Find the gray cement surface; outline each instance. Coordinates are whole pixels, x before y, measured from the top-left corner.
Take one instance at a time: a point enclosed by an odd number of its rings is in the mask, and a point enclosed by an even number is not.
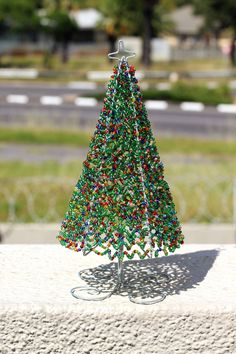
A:
[[[90,301],[78,300],[71,296],[70,289],[86,283],[78,279],[77,271],[90,268],[93,275],[96,267],[101,266],[99,271],[116,270],[116,262],[111,262],[106,258],[91,254],[85,257],[59,245],[0,245],[0,352],[4,354],[17,353],[33,353],[92,354],[115,353],[142,354],[146,353],[161,354],[187,353],[236,354],[236,287],[235,282],[236,260],[236,247],[232,245],[184,245],[172,255],[144,261],[135,260],[125,262],[125,274],[132,277],[148,270],[154,275],[156,271],[168,273],[171,283],[159,285],[155,282],[148,290],[149,297],[155,293],[155,287],[166,294],[165,300],[153,305],[140,305],[130,302],[127,295],[121,296],[117,294],[103,301]],[[138,276],[133,282],[136,286],[136,292],[132,293],[131,282],[128,293],[134,297],[138,290],[146,299],[145,285]],[[101,272],[99,277],[94,278],[95,285],[104,280],[107,285],[108,281]]]
[[[86,158],[89,147],[78,147],[58,145],[46,144],[28,144],[6,143],[0,143],[0,161],[22,161],[32,163],[40,163],[46,161],[51,160],[63,163],[74,160],[74,161],[87,159]],[[201,155],[189,156],[182,154],[175,153],[177,154],[161,154],[161,158],[162,158],[164,162],[172,163],[197,164],[211,164],[220,160],[216,157],[205,157]],[[92,132],[91,135],[92,138]]]

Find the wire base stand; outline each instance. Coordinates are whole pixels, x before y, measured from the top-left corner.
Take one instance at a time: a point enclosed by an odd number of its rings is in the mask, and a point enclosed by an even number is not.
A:
[[[77,299],[89,301],[101,301],[111,297],[113,295],[128,296],[129,300],[134,303],[148,305],[154,304],[164,300],[166,296],[166,292],[163,290],[170,281],[171,280],[168,274],[151,270],[145,267],[137,269],[132,262],[122,262],[119,258],[117,263],[112,263],[109,265],[103,265],[96,268],[83,270],[78,273],[81,280],[85,281],[89,285],[83,286],[78,286],[72,289],[71,290],[71,294]]]
[[[142,266],[135,269],[135,262],[123,262],[120,260],[123,249],[121,245],[117,264],[114,263],[109,266],[101,266],[95,269],[88,269],[79,272],[79,277],[87,283],[87,286],[77,286],[70,291],[75,298],[90,301],[99,301],[104,300],[114,295],[128,296],[131,302],[141,304],[153,304],[164,300],[166,296],[165,285],[170,281],[170,277],[166,274],[162,272],[157,272],[155,268],[149,269]],[[128,66],[128,58],[134,57],[135,53],[126,49],[122,40],[118,41],[118,50],[107,55],[111,59],[119,60],[118,68],[122,71],[121,67],[122,63]],[[149,221],[148,208],[148,200],[146,194],[145,179],[142,164],[139,160],[138,167],[144,200],[146,220],[144,225],[149,233],[149,243],[152,252],[152,246]],[[131,97],[134,103],[135,99],[133,92],[133,85],[130,73],[128,77],[130,84]],[[135,126],[137,147],[139,143],[139,132],[137,122]],[[136,105],[132,104],[132,115],[137,117]],[[152,258],[152,253],[149,257]]]

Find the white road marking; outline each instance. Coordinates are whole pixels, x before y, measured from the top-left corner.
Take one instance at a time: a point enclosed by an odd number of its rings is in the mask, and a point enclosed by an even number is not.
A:
[[[39,74],[38,70],[34,69],[0,69],[0,77],[5,78],[20,78],[33,79],[37,78]]]
[[[236,104],[221,104],[217,105],[217,111],[221,113],[236,113]]]
[[[29,97],[25,95],[15,95],[11,94],[7,96],[6,99],[8,103],[23,104],[27,104],[29,101]]]
[[[149,88],[150,87],[149,83],[145,82],[140,82],[139,85],[142,90],[145,90]]]
[[[80,106],[96,106],[97,104],[97,100],[95,98],[85,97],[77,97],[75,100],[75,105]]]
[[[232,80],[234,81],[230,81],[228,85],[232,90],[236,90],[236,80]]]
[[[87,74],[87,78],[90,80],[102,80],[106,79],[105,80],[109,79],[110,75],[111,77],[111,72],[109,71],[89,71]]]
[[[75,99],[70,101],[72,103],[73,101],[76,106],[87,107],[92,107],[97,106],[98,102],[96,98],[90,97],[76,97]],[[205,109],[205,105],[200,102],[182,102],[179,107],[184,111],[193,111],[200,112]],[[57,106],[63,104],[64,100],[63,97],[57,96],[40,96],[40,103],[43,105],[48,105]],[[168,102],[159,100],[147,100],[145,103],[147,109],[152,110],[164,110],[168,109]],[[12,104],[29,104],[29,97],[26,95],[21,95],[11,94],[6,96],[7,103]],[[216,111],[220,113],[231,113],[236,114],[236,104],[218,104],[216,107]],[[92,84],[91,88],[94,83],[89,83]]]
[[[180,104],[180,108],[184,111],[199,111],[197,112],[203,111],[205,107],[203,103],[197,102],[184,102]]]
[[[145,103],[147,109],[154,110],[164,110],[168,108],[168,103],[165,101],[151,100],[147,100]]]
[[[40,103],[43,105],[60,105],[64,102],[63,101],[62,97],[58,96],[41,96],[40,99]]]
[[[68,88],[73,89],[78,89],[93,90],[97,88],[97,84],[94,82],[88,82],[76,81],[78,82],[74,81],[76,82],[69,82],[67,86]]]
[[[90,80],[105,80],[109,79],[112,74],[110,71],[89,71],[87,74],[87,78]],[[141,71],[136,71],[136,77],[137,79],[141,79],[144,78],[144,73]]]
[[[171,83],[167,82],[164,82],[157,84],[156,87],[158,90],[169,90],[171,87]]]
[[[211,81],[207,82],[207,88],[210,89],[216,89],[219,85],[219,83],[214,81]]]

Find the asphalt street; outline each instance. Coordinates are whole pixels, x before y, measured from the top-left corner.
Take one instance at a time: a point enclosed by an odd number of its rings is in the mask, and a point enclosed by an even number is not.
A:
[[[47,125],[83,129],[90,129],[94,130],[101,108],[101,103],[90,106],[83,105],[79,106],[75,104],[75,98],[83,94],[89,97],[94,90],[82,88],[83,85],[79,88],[70,84],[58,85],[36,84],[24,84],[0,83],[0,125],[12,126],[13,125]],[[148,111],[153,130],[155,134],[159,133],[167,135],[194,136],[209,138],[219,137],[220,138],[232,138],[236,137],[236,113],[221,113],[214,107],[205,107],[200,111],[184,111],[179,104],[174,105],[170,105],[165,109],[149,109]],[[7,101],[8,95],[15,95],[18,97],[24,95],[28,97],[28,101],[22,104]],[[42,104],[41,96],[62,98],[62,101],[55,104]],[[87,87],[85,82],[84,87]]]
[[[156,133],[197,136],[208,137],[236,137],[236,115],[219,113],[211,109],[207,109],[203,112],[182,112],[178,106],[174,106],[164,111],[149,110],[149,118],[152,124],[153,131]],[[8,126],[19,125],[43,125],[58,126],[70,128],[89,129],[94,129],[100,113],[101,105],[94,107],[78,107],[74,105],[66,104],[58,106],[45,106],[33,104],[23,105],[0,103],[0,124]]]

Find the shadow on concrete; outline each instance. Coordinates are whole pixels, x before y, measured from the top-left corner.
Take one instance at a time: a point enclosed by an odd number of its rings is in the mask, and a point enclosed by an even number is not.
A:
[[[124,261],[123,266],[123,274],[122,283],[119,283],[117,263],[114,262],[94,268],[83,270],[79,273],[80,278],[86,282],[87,287],[78,287],[76,291],[79,291],[78,297],[72,293],[75,297],[87,300],[103,300],[113,295],[128,296],[132,302],[142,304],[150,304],[161,301],[168,295],[178,294],[182,291],[186,291],[199,285],[203,280],[213,265],[216,258],[219,252],[217,249],[212,249],[183,254],[179,254],[158,258],[143,260]],[[87,292],[87,296],[82,295],[83,292]]]

